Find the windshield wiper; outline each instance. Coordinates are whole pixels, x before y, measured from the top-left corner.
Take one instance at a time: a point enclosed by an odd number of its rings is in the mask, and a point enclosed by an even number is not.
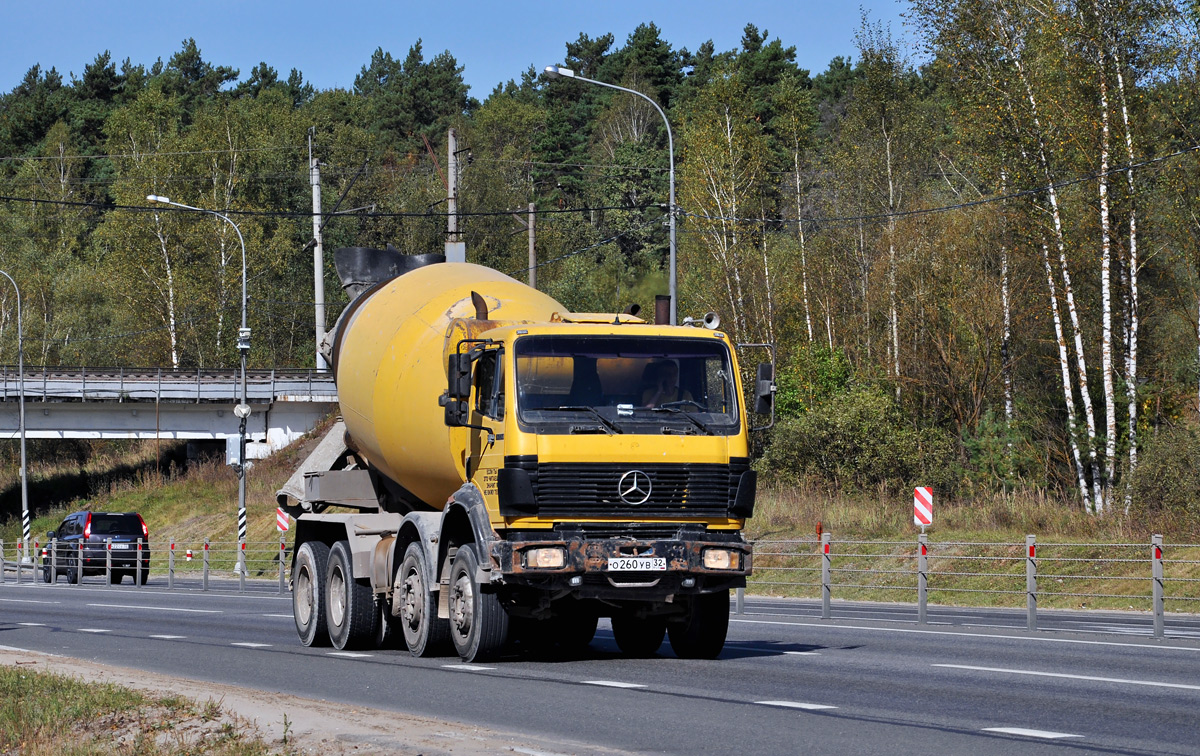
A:
[[[542,408],[537,411],[544,412],[577,411],[589,413],[599,421],[606,432],[610,435],[624,432],[617,425],[607,419],[593,407],[589,406],[581,405],[579,406],[563,406]]]
[[[686,400],[684,401],[671,403],[666,405],[650,408],[652,412],[666,412],[674,414],[681,415],[692,423],[696,427],[703,431],[706,435],[716,435],[712,429],[693,415],[692,412],[679,405],[692,405],[696,403]]]

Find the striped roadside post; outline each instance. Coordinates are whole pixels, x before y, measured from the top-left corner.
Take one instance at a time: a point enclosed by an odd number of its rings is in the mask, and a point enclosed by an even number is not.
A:
[[[31,523],[30,514],[27,507],[22,509],[22,540],[25,546],[25,554],[29,555],[29,545],[31,538]]]
[[[920,526],[923,534],[926,526],[932,525],[933,501],[932,487],[918,487],[914,489],[914,524]]]

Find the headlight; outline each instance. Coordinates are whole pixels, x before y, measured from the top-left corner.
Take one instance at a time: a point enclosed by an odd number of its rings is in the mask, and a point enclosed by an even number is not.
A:
[[[525,562],[527,567],[543,569],[553,569],[562,568],[565,564],[565,550],[559,547],[544,547],[530,549],[525,552]]]
[[[706,549],[703,554],[703,564],[706,569],[717,570],[731,570],[738,569],[740,562],[740,553],[735,551],[726,549]]]

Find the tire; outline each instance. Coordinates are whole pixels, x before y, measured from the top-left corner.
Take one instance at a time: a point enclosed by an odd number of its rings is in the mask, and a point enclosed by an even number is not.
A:
[[[452,566],[449,583],[450,635],[459,656],[467,663],[492,660],[498,656],[507,640],[509,625],[509,618],[496,593],[482,591],[476,577],[479,564],[475,543],[459,547]]]
[[[142,569],[135,572],[136,576],[135,581],[139,584],[143,586],[147,584],[149,576],[149,568],[143,567]]]
[[[665,620],[657,617],[640,618],[630,614],[618,614],[611,619],[614,637],[619,648],[625,655],[636,658],[646,658],[654,656],[663,643],[666,626]]]
[[[297,549],[292,572],[293,592],[293,610],[296,629],[302,644],[309,647],[321,647],[329,645],[329,639],[325,605],[327,601],[325,582],[330,550],[325,543],[317,541],[306,541]]]
[[[405,644],[411,654],[416,657],[437,655],[444,650],[450,635],[450,624],[448,620],[438,618],[438,607],[427,582],[428,571],[425,553],[420,544],[413,542],[408,547],[393,580],[394,600],[401,612],[392,619],[402,633]]]
[[[123,579],[124,575],[122,571],[118,570],[111,570],[109,574],[109,580],[110,584],[117,585],[121,583]]]
[[[729,590],[714,593],[697,595],[691,598],[685,619],[668,624],[668,635],[672,649],[680,659],[716,659],[724,647],[728,629],[730,600]]]
[[[75,566],[71,566],[66,569],[67,580],[69,584],[79,584],[81,577],[79,568]]]
[[[370,647],[376,638],[377,624],[380,619],[370,582],[357,580],[353,576],[352,558],[348,541],[337,541],[330,551],[326,576],[326,622],[331,643],[337,649],[354,649]]]
[[[560,648],[570,654],[578,654],[588,648],[596,633],[598,622],[598,617],[596,613],[588,609],[578,609],[570,613],[553,619],[552,623],[553,633]]]
[[[55,582],[57,576],[53,572],[50,566],[47,565],[42,567],[42,578],[45,583],[51,583]]]

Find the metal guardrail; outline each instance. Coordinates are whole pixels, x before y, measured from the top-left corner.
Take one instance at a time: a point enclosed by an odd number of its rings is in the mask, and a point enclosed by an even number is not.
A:
[[[819,538],[754,541],[755,572],[749,586],[820,596],[823,619],[831,618],[833,597],[856,598],[879,596],[916,602],[917,622],[925,624],[930,594],[949,598],[976,593],[1019,606],[1023,600],[1029,631],[1037,630],[1038,603],[1117,599],[1153,612],[1153,636],[1163,637],[1165,612],[1169,604],[1184,612],[1196,611],[1200,601],[1200,544],[1166,544],[1155,534],[1149,543],[1039,543],[1034,535],[1027,535],[1024,543],[969,542],[931,542],[924,534],[915,541],[836,540],[827,532]],[[175,541],[137,542],[137,548],[149,551],[149,572],[160,586],[164,576],[169,590],[220,590],[236,579],[238,592],[246,592],[249,579],[258,590],[277,582],[279,594],[288,592],[286,568],[290,558],[286,537],[275,541],[246,542],[201,540],[187,543]],[[48,561],[56,572],[60,559],[68,565],[79,556],[55,543],[44,545],[34,541],[33,559],[27,563],[19,541],[14,549],[0,541],[0,583],[27,578],[44,581],[43,561]],[[1113,588],[1102,591],[1072,590],[1083,580]],[[112,574],[110,541],[103,582],[111,584]],[[743,613],[745,591],[738,589],[735,612]],[[134,586],[142,585],[140,575],[134,575]]]
[[[110,401],[227,402],[238,400],[240,373],[237,369],[207,369],[175,370],[160,368],[79,368],[27,367],[24,373],[24,394],[27,402],[42,401]],[[337,393],[332,374],[308,370],[247,370],[247,393],[249,401],[260,402],[289,397],[335,401]],[[16,401],[21,395],[20,376],[15,366],[1,365],[0,370],[0,401]]]
[[[237,581],[237,592],[246,593],[248,579],[260,588],[277,583],[279,595],[288,593],[287,568],[290,557],[287,539],[282,537],[277,541],[250,542],[201,540],[191,543],[136,540],[125,553],[136,550],[135,567],[113,570],[114,545],[111,539],[105,541],[105,562],[102,574],[104,584],[110,585],[125,572],[130,572],[134,587],[141,587],[152,575],[161,588],[161,579],[165,577],[167,590],[219,590],[218,582]],[[32,559],[27,559],[22,542],[15,543],[15,560],[9,558],[11,552],[0,540],[0,585],[10,581],[9,572],[17,584],[27,577],[35,582],[58,582],[62,571],[70,584],[83,585],[83,575],[69,571],[84,559],[83,545],[70,546],[54,541],[44,545],[35,541],[31,549]],[[142,563],[147,563],[146,572],[142,572]]]
[[[1200,601],[1200,578],[1178,574],[1200,575],[1200,544],[1164,544],[1161,535],[1154,535],[1149,543],[1038,543],[1035,535],[1027,535],[1024,543],[964,542],[930,542],[925,534],[914,541],[834,540],[828,532],[818,538],[755,541],[755,572],[749,585],[819,595],[822,603],[822,617],[829,620],[833,595],[858,598],[866,594],[891,598],[915,596],[919,624],[925,624],[929,595],[987,594],[1002,601],[1006,596],[1017,604],[1023,596],[1029,630],[1036,630],[1039,601],[1079,599],[1085,607],[1088,599],[1120,600],[1153,612],[1155,637],[1163,637],[1166,606],[1170,603],[1190,607],[1179,611],[1194,611]],[[1084,581],[1114,586],[1106,591],[1083,592],[1070,587]],[[742,613],[744,594],[739,589],[735,611]],[[1167,548],[1179,558],[1166,558]]]

